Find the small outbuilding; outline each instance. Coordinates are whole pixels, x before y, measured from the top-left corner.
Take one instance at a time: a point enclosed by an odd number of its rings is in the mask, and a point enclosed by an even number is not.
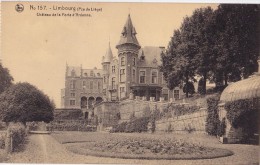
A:
[[[244,142],[255,143],[259,143],[259,122],[260,100],[260,60],[258,60],[259,67],[258,72],[254,74],[250,77],[234,83],[227,86],[221,95],[219,105],[219,115],[220,121],[224,121],[226,123],[225,132],[223,136],[227,143],[239,143]]]

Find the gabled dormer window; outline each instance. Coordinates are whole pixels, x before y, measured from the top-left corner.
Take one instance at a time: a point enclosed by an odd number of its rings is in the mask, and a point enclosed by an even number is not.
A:
[[[93,71],[91,69],[90,74],[90,76],[93,77],[94,75]]]

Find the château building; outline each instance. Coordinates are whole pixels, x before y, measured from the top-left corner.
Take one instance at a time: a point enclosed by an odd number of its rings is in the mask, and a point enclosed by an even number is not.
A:
[[[136,35],[137,33],[129,14],[126,22],[122,30],[120,39],[117,45],[115,46],[118,51],[116,56],[113,55],[110,43],[106,52],[102,59],[102,69],[84,69],[81,67],[66,66],[65,83],[65,87],[62,91],[62,108],[91,109],[95,103],[98,103],[104,101],[118,101],[133,97],[139,96],[144,100],[152,100],[152,101],[181,99],[182,95],[182,91],[177,87],[173,90],[169,90],[166,85],[162,72],[158,71],[161,64],[161,53],[166,49],[163,47],[146,46],[142,48],[137,39]]]

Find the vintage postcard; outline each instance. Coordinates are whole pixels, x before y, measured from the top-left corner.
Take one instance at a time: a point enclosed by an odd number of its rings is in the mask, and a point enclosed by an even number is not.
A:
[[[1,39],[0,72],[0,163],[95,164],[229,164],[259,164],[259,146],[260,70],[259,42],[260,30],[260,8],[259,4],[176,3],[98,2],[85,2],[3,1],[1,5]]]

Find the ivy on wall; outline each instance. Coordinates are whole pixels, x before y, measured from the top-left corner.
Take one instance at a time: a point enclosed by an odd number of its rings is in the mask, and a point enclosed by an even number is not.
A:
[[[215,136],[219,134],[219,130],[218,132],[221,123],[219,119],[218,110],[218,104],[220,97],[220,95],[214,95],[216,96],[209,97],[207,100],[207,105],[208,105],[207,109],[208,113],[207,112],[206,127],[206,132],[210,135],[211,135]]]
[[[250,114],[257,108],[253,106],[255,105],[254,104],[253,99],[241,99],[239,100],[227,102],[225,105],[225,109],[227,110],[227,119],[230,121],[231,125],[235,128],[243,126],[248,123],[250,122],[252,114],[251,116]]]

